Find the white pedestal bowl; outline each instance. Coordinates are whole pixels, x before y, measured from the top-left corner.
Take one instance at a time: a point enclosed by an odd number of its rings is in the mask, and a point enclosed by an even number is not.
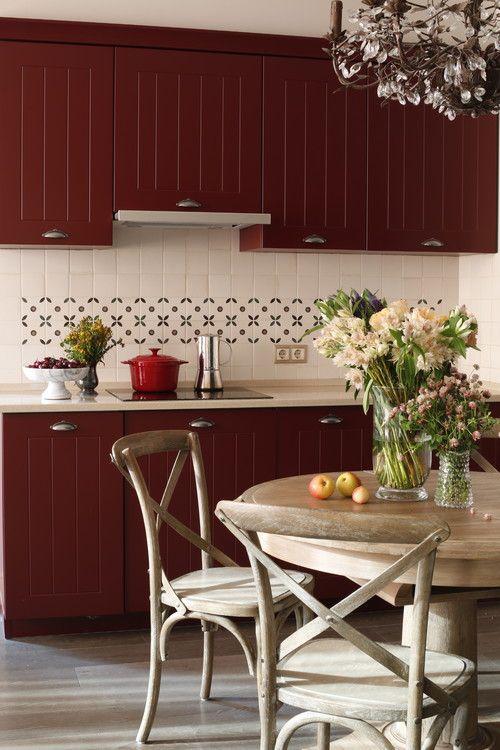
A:
[[[41,369],[24,366],[23,371],[26,377],[33,382],[45,383],[46,387],[42,395],[43,400],[66,400],[71,398],[71,393],[66,387],[65,383],[80,380],[87,375],[89,368],[85,367],[61,369],[57,368],[47,369]]]

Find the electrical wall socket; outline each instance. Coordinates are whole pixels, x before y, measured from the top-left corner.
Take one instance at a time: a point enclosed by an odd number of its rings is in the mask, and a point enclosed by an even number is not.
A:
[[[307,362],[307,344],[275,344],[275,364],[288,363],[298,364]]]

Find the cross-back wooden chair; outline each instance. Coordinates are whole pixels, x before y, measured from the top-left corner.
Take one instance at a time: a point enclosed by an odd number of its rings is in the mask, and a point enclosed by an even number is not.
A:
[[[137,742],[147,742],[156,711],[160,688],[162,662],[166,660],[168,640],[174,626],[182,620],[200,620],[204,634],[202,675],[200,697],[207,700],[210,696],[213,670],[214,644],[214,631],[220,626],[229,631],[240,643],[246,658],[250,674],[255,675],[258,657],[260,634],[258,600],[251,568],[240,567],[229,557],[211,543],[211,519],[202,457],[198,436],[192,432],[181,430],[167,430],[133,434],[119,439],[112,447],[112,460],[137,494],[144,523],[148,553],[151,633],[149,682],[145,707],[137,738]],[[160,550],[159,533],[163,522],[201,551],[201,569],[171,580],[163,567]],[[198,503],[199,533],[189,528],[169,512],[169,506],[184,466],[189,456],[192,462]],[[151,496],[138,461],[139,457],[168,452],[178,452],[160,501],[156,502]],[[299,626],[307,617],[301,603],[277,578],[271,582],[272,609],[277,633],[289,616],[293,613]],[[256,649],[234,621],[233,618],[255,618]],[[312,590],[315,581],[310,574],[289,570],[290,576],[308,590]],[[221,567],[213,567],[215,561]]]
[[[241,502],[219,502],[215,514],[246,547],[254,573],[259,600],[263,662],[259,675],[260,691],[268,694],[266,730],[261,737],[261,750],[286,750],[293,734],[299,727],[314,723],[322,725],[318,747],[322,750],[329,748],[331,725],[335,723],[362,733],[378,748],[393,750],[393,746],[371,722],[405,721],[407,725],[407,750],[421,750],[422,720],[434,716],[423,745],[424,750],[433,750],[446,724],[455,715],[454,742],[458,748],[464,740],[467,718],[466,697],[473,684],[475,665],[463,657],[426,651],[428,613],[436,549],[450,534],[446,524],[434,517],[417,519],[393,516],[389,521],[377,514],[255,505]],[[402,543],[410,548],[399,560],[330,609],[305,590],[260,548],[258,533],[289,535],[295,537],[381,543]],[[375,642],[346,622],[345,618],[389,583],[417,565],[412,641],[410,647]],[[281,581],[317,616],[277,646],[271,621],[272,603],[269,581],[270,573]],[[276,710],[278,701],[304,711],[286,722],[276,738]],[[330,628],[342,638],[314,638]]]

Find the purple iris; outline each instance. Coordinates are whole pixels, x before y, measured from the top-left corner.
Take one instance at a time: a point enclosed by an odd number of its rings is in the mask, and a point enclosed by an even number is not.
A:
[[[353,290],[351,293],[351,299],[353,311],[355,316],[365,319],[369,318],[373,314],[379,311],[385,307],[385,301],[381,300],[369,290],[365,289],[361,296],[357,291]]]

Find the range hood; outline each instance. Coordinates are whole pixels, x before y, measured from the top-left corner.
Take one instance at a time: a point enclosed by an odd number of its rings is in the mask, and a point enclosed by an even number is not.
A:
[[[241,229],[255,225],[269,225],[271,221],[271,213],[243,213],[187,211],[162,211],[120,210],[115,213],[114,218],[117,223],[126,226],[152,226],[170,228],[236,228]]]

